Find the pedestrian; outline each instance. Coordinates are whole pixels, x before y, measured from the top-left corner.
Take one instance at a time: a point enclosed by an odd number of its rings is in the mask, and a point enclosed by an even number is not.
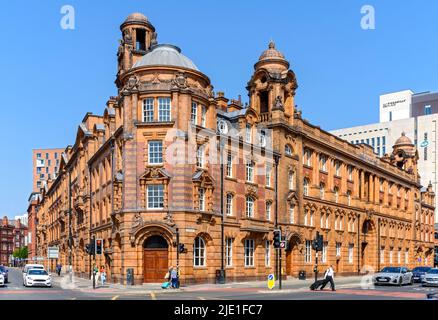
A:
[[[100,276],[100,272],[98,267],[96,265],[95,268],[95,286],[97,287]]]
[[[331,266],[325,271],[324,278],[325,281],[321,288],[321,290],[323,290],[327,283],[330,282],[331,288],[332,291],[336,291],[335,289],[334,276],[334,272],[333,265],[329,265]]]
[[[101,280],[101,285],[104,286],[106,281],[106,274],[105,267],[103,266],[101,266],[100,274]]]
[[[178,288],[178,273],[176,268],[172,267],[171,271],[170,272],[171,287],[175,289]]]

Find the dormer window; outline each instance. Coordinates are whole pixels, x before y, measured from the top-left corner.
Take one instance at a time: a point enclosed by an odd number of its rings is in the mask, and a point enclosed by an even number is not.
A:
[[[171,99],[167,97],[160,97],[162,98],[158,98],[158,120],[161,122],[167,122],[171,121]]]
[[[251,126],[250,124],[246,124],[246,135],[245,140],[247,143],[251,143],[252,142],[251,135]]]
[[[192,102],[191,113],[191,123],[194,125],[196,125],[197,121],[197,104],[196,102]]]
[[[154,99],[152,98],[148,98],[143,101],[143,122],[153,122],[154,120]]]
[[[146,31],[143,29],[136,29],[136,50],[142,51],[146,51],[146,46],[145,42],[146,38]]]
[[[206,116],[207,110],[205,106],[202,106],[201,121],[201,125],[202,127],[206,127]]]

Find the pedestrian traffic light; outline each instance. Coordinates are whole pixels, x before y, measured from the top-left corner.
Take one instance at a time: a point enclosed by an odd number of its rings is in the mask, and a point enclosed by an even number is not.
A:
[[[279,247],[280,249],[281,241],[281,230],[274,230],[274,235],[273,242],[274,248],[278,249]]]
[[[322,251],[323,247],[323,236],[318,234],[317,239],[318,247],[319,251]]]
[[[317,231],[315,239],[312,242],[312,248],[316,251],[322,251],[323,245],[323,236],[318,233]]]
[[[179,249],[178,247],[179,253],[184,253],[185,252],[185,248],[184,244],[179,244]]]
[[[95,242],[95,252],[96,250],[95,254],[97,255],[101,255],[102,254],[103,244],[103,240],[101,239],[96,239]]]
[[[94,243],[95,242],[91,242],[91,243],[85,245],[85,250],[87,254],[92,255],[94,254],[94,248],[95,250]]]

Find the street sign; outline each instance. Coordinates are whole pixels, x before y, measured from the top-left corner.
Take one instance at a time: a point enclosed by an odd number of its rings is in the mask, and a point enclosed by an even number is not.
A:
[[[267,284],[269,289],[272,290],[275,286],[275,279],[274,274],[269,274],[268,276],[268,280]]]
[[[45,260],[44,257],[36,257],[37,262],[38,261],[42,261]]]
[[[426,140],[422,142],[420,146],[424,148],[428,146],[429,144],[430,143]]]
[[[286,242],[287,241],[283,240],[280,242],[280,249],[285,249],[286,247]]]
[[[57,247],[48,247],[48,258],[51,259],[58,259],[59,257],[59,248]]]

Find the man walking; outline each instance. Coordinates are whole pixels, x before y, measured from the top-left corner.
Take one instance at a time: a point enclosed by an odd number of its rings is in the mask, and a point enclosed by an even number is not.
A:
[[[337,291],[335,290],[334,277],[334,270],[332,265],[330,265],[330,266],[326,271],[324,275],[324,279],[325,281],[320,290],[323,290],[327,283],[330,282],[332,292],[333,291]]]

